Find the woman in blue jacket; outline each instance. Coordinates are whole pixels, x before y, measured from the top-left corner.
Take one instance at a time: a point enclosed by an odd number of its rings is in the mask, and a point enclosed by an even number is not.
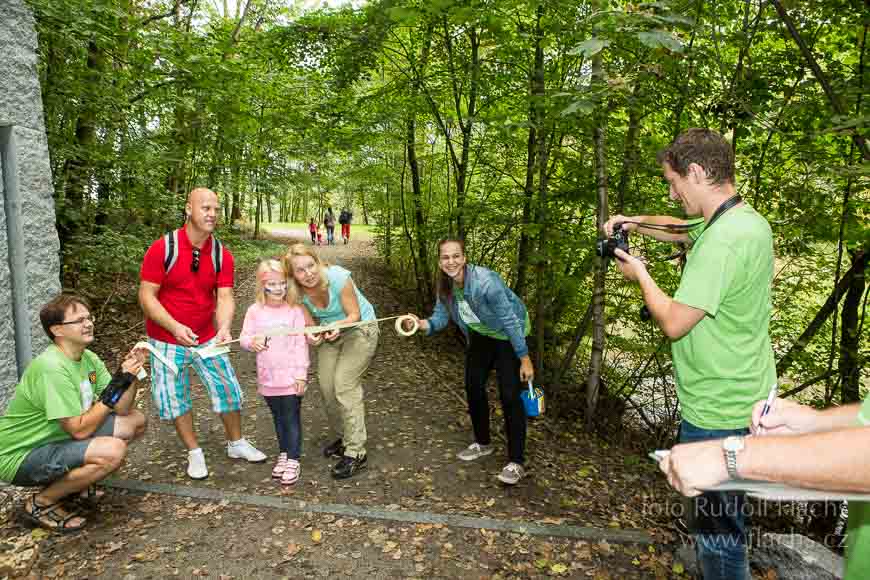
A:
[[[460,460],[471,461],[492,453],[486,384],[492,367],[496,370],[508,444],[509,461],[497,478],[504,483],[512,486],[524,477],[526,417],[520,394],[526,382],[533,379],[534,372],[525,338],[530,332],[530,322],[526,306],[506,285],[498,274],[488,269],[467,263],[462,240],[448,238],[440,241],[438,247],[440,272],[435,309],[429,319],[415,319],[427,335],[443,330],[451,319],[459,326],[467,340],[465,379],[466,394],[475,437],[475,441],[457,455]],[[406,330],[410,330],[412,322],[408,320],[403,323]]]

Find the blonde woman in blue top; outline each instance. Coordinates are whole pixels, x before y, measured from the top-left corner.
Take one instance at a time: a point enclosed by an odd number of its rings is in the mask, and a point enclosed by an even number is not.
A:
[[[338,479],[348,478],[366,467],[366,430],[362,383],[362,376],[368,368],[376,350],[379,336],[377,322],[339,331],[335,329],[314,340],[317,350],[318,383],[324,399],[329,424],[338,438],[323,450],[325,457],[340,457],[331,474]],[[312,247],[295,243],[289,249],[284,259],[286,268],[296,286],[303,304],[320,325],[376,320],[374,308],[354,284],[349,271],[341,267],[324,263]]]
[[[447,238],[440,241],[438,247],[440,273],[436,306],[428,320],[417,319],[420,328],[429,335],[445,328],[450,319],[457,324],[467,339],[465,379],[466,394],[475,437],[475,441],[457,455],[460,460],[471,461],[492,453],[486,384],[491,370],[496,370],[508,444],[508,463],[497,478],[505,484],[514,485],[524,477],[526,417],[520,394],[526,382],[533,379],[534,372],[525,338],[530,332],[529,317],[525,305],[506,285],[497,272],[467,263],[463,240]],[[413,326],[410,320],[402,323],[407,331]]]

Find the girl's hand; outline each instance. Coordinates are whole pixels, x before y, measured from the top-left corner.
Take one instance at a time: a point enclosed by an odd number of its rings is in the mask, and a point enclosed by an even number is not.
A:
[[[323,333],[317,333],[315,334],[306,334],[309,345],[316,346],[323,342]]]
[[[260,335],[255,335],[252,340],[251,350],[258,353],[263,351],[268,350],[268,338]]]
[[[332,329],[334,330],[327,331],[323,333],[323,339],[329,342],[333,342],[339,338],[340,334],[340,329]]]
[[[297,379],[296,382],[297,387],[298,391],[298,395],[303,395],[306,389],[307,382],[303,379]]]

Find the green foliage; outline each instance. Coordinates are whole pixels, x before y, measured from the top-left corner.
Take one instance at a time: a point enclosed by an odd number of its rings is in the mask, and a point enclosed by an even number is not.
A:
[[[365,5],[300,13],[275,3],[250,2],[249,9],[223,15],[217,3],[31,0],[39,30],[43,98],[66,271],[72,279],[106,268],[135,268],[147,242],[178,223],[187,190],[202,184],[220,192],[227,222],[257,231],[260,223],[320,220],[326,208],[352,207],[356,224],[371,223],[378,250],[389,257],[398,283],[416,289],[422,254],[434,270],[434,241],[463,227],[470,260],[496,269],[519,290],[544,333],[530,340],[542,355],[541,376],[553,381],[591,299],[598,206],[596,154],[604,158],[609,209],[626,215],[679,214],[663,185],[654,154],[687,126],[709,126],[729,135],[735,145],[739,192],[772,223],[778,259],[771,333],[778,356],[787,352],[833,289],[835,273],[849,269],[850,253],[870,247],[868,165],[850,137],[867,129],[865,22],[848,2],[788,3],[787,8],[847,114],[837,114],[817,78],[769,5],[743,2],[706,3],[479,0],[379,0]],[[638,377],[662,339],[653,324],[639,322],[640,294],[611,270],[606,283],[605,384],[626,394],[645,381],[668,386],[668,348]],[[840,355],[831,317],[787,372],[799,384],[838,364]],[[591,352],[587,333],[569,369],[565,400],[576,406]],[[249,260],[274,251],[272,246],[221,232],[236,255]],[[672,295],[680,275],[672,264],[652,265],[652,276]],[[662,257],[672,248],[652,244],[641,251]],[[602,152],[594,150],[594,129],[603,128]],[[415,198],[410,152],[416,156],[418,193]],[[858,360],[866,367],[866,331]],[[593,83],[592,60],[602,71]]]

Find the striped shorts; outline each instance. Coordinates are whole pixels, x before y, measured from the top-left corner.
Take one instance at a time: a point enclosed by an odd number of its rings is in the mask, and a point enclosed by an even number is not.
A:
[[[193,353],[191,348],[180,345],[167,343],[149,338],[149,343],[167,359],[173,361],[179,370],[177,376],[151,353],[150,359],[152,382],[152,398],[161,419],[173,420],[191,411],[192,402],[190,376],[191,365],[206,387],[212,403],[212,409],[217,413],[240,411],[243,399],[241,388],[233,368],[226,354],[203,359]],[[200,346],[213,344],[214,340]]]

